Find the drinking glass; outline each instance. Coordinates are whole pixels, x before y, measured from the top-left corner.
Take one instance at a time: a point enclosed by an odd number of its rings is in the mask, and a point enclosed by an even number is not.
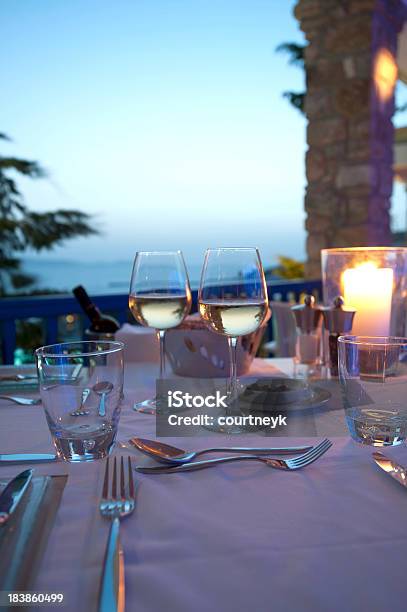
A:
[[[38,371],[41,399],[52,438],[58,457],[68,462],[90,461],[107,456],[115,442],[120,413],[120,404],[123,388],[123,344],[119,342],[105,341],[84,341],[63,343],[41,347],[35,351]]]
[[[382,337],[342,336],[338,338],[339,374],[347,424],[352,438],[359,443],[376,446],[399,445],[407,438],[407,337]]]
[[[230,373],[227,391],[228,415],[232,415],[237,408],[236,349],[239,337],[252,333],[261,325],[267,313],[268,307],[268,300],[267,289],[259,251],[255,248],[220,248],[206,250],[199,292],[199,308],[201,316],[211,330],[228,338],[230,361]],[[243,429],[234,425],[226,425],[215,428],[223,433],[240,433]]]
[[[156,252],[137,252],[135,259],[131,279],[129,299],[129,307],[134,317],[141,325],[156,328],[160,346],[160,379],[165,376],[165,330],[178,326],[189,313],[191,305],[191,293],[186,265],[181,251]],[[134,405],[136,411],[152,414],[156,411],[157,399],[149,399]]]

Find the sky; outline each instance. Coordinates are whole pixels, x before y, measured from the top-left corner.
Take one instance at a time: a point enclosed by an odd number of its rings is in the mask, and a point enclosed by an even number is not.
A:
[[[286,56],[275,52],[278,43],[304,40],[291,11],[295,3],[288,0],[144,0],[2,0],[0,13],[2,22],[0,52],[3,58],[0,131],[8,133],[15,142],[2,145],[2,152],[39,160],[50,172],[50,181],[21,182],[27,202],[33,209],[77,208],[93,215],[102,236],[72,240],[53,251],[53,258],[100,260],[131,259],[137,250],[182,249],[188,262],[200,263],[208,246],[259,246],[265,264],[273,263],[279,253],[303,259],[305,241],[303,204],[304,188],[305,119],[281,96],[284,90],[302,91],[305,83],[301,69],[288,65]]]

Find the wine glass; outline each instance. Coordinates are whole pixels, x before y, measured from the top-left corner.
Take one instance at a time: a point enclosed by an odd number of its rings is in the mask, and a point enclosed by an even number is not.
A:
[[[198,298],[200,314],[210,329],[217,333],[227,337],[229,346],[230,362],[230,375],[228,383],[227,415],[236,414],[237,400],[236,352],[239,337],[254,332],[262,323],[268,311],[268,297],[264,273],[258,249],[254,248],[220,248],[206,250]],[[215,426],[215,430],[225,433],[239,433],[243,430],[235,425]]]
[[[134,262],[131,280],[129,298],[129,308],[135,318],[141,325],[156,328],[160,346],[160,379],[165,376],[165,330],[179,326],[189,312],[191,305],[191,293],[186,265],[181,251],[168,251],[144,252],[140,251],[136,255]],[[156,411],[156,399],[149,399],[134,405],[136,411],[152,414]]]

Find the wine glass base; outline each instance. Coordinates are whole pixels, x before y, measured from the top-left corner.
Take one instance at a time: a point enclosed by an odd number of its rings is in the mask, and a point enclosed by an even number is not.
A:
[[[137,412],[145,414],[156,415],[157,405],[157,403],[155,399],[148,399],[141,402],[138,402],[133,405],[133,410]]]

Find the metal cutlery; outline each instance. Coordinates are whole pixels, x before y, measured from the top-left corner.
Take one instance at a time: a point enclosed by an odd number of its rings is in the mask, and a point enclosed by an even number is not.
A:
[[[38,380],[38,378],[37,374],[12,374],[8,375],[0,375],[0,382],[7,381],[11,381],[15,382],[27,380]]]
[[[30,454],[23,453],[19,454],[0,454],[0,463],[27,463],[48,462],[52,462],[57,460],[57,456],[53,454]]]
[[[203,469],[230,462],[250,460],[255,460],[265,463],[268,467],[281,470],[297,470],[309,465],[318,459],[332,446],[332,442],[325,438],[323,441],[303,454],[293,458],[288,459],[265,457],[254,455],[247,455],[224,457],[210,460],[194,462],[173,466],[163,467],[165,466],[136,466],[136,470],[141,473],[152,474],[176,473]]]
[[[110,490],[109,483],[109,457],[106,461],[106,465],[102,496],[99,507],[101,515],[111,520],[110,532],[105,556],[99,602],[99,612],[124,612],[125,597],[124,564],[123,550],[120,541],[120,519],[130,515],[135,509],[135,488],[132,471],[131,460],[128,456],[127,474],[127,480],[125,476],[124,460],[122,455],[120,463],[119,491],[118,487],[117,464],[115,456],[113,464],[112,486]]]
[[[89,388],[84,388],[82,392],[81,403],[79,407],[77,409],[70,413],[71,416],[86,416],[90,414],[90,411],[84,409],[84,405],[91,391]]]
[[[407,487],[407,469],[385,456],[382,452],[377,451],[373,453],[373,458],[377,465],[381,468],[399,483],[405,487]]]
[[[182,464],[189,463],[198,456],[208,453],[217,453],[221,452],[230,453],[238,453],[254,455],[263,454],[288,455],[304,453],[312,448],[312,446],[282,447],[283,448],[269,447],[259,447],[255,448],[243,447],[218,447],[189,452],[179,448],[153,440],[151,440],[134,437],[129,440],[130,444],[145,454],[152,457],[159,462],[169,464]]]
[[[18,505],[24,494],[32,478],[33,470],[29,469],[20,473],[12,480],[8,484],[0,496],[0,525],[5,524]]]
[[[21,397],[16,396],[0,395],[0,399],[6,400],[10,401],[19,405],[27,405],[25,406],[33,405],[37,405],[41,403],[41,399],[39,398],[37,399]]]
[[[104,417],[106,416],[106,409],[105,400],[106,396],[113,390],[113,384],[108,381],[101,381],[95,384],[91,389],[100,397],[99,410],[98,412],[99,416]]]

